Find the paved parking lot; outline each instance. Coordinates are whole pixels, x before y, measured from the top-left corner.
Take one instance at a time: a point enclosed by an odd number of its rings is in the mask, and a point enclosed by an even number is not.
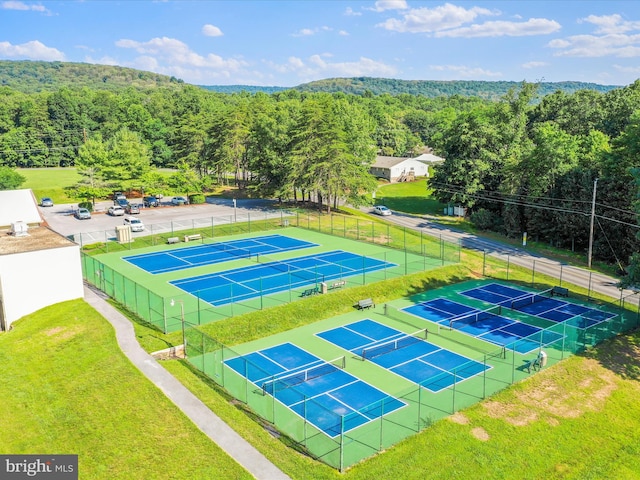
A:
[[[146,228],[143,232],[133,233],[133,237],[162,232],[164,230],[187,228],[201,225],[205,226],[214,223],[222,224],[245,221],[249,218],[253,221],[268,218],[276,218],[281,215],[279,210],[275,210],[275,202],[267,200],[237,200],[235,208],[232,199],[208,198],[205,204],[193,205],[171,206],[169,197],[158,207],[140,209],[140,214],[135,215],[144,223]],[[73,214],[78,204],[62,204],[51,207],[38,207],[44,218],[51,229],[65,236],[74,236],[78,238],[82,233],[83,243],[90,243],[92,235],[97,237],[93,241],[104,241],[104,231],[113,232],[111,236],[115,236],[115,227],[123,224],[123,216],[112,217],[106,213],[113,201],[104,201],[97,204],[90,220],[77,220]],[[130,203],[142,203],[140,199],[130,199]]]

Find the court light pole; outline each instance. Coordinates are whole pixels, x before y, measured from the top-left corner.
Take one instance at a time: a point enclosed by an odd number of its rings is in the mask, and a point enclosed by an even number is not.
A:
[[[236,208],[237,206],[237,202],[235,198],[233,198],[234,216],[234,223],[237,223],[237,212]]]
[[[170,303],[171,307],[175,306],[176,302],[180,304],[181,314],[181,321],[182,335],[183,347],[184,357],[188,356],[187,355],[187,349],[186,340],[185,327],[184,308],[184,304],[182,300],[176,300],[172,299]]]

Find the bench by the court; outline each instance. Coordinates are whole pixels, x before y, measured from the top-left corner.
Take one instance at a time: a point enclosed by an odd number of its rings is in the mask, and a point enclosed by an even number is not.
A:
[[[318,287],[314,287],[314,288],[307,289],[302,292],[301,297],[313,296],[319,293],[319,289]]]
[[[342,280],[344,281],[338,281],[328,285],[328,288],[329,290],[343,287],[346,285],[346,281]]]
[[[551,291],[551,295],[554,296],[558,296],[567,297],[569,296],[569,292],[568,288],[558,286],[554,286]]]
[[[167,239],[167,243],[169,244],[173,244],[181,242],[180,241],[179,237],[170,237]]]
[[[358,301],[357,307],[359,310],[371,308],[376,306],[371,298],[368,298]]]
[[[194,240],[199,240],[203,237],[202,236],[201,234],[193,234],[189,235],[185,235],[184,238],[184,242],[188,242]]]

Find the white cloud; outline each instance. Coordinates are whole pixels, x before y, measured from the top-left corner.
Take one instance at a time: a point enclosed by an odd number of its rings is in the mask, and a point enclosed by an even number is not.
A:
[[[640,66],[636,67],[623,66],[615,64],[613,67],[618,71],[621,72],[626,73],[630,73],[636,75],[640,75]]]
[[[443,5],[433,8],[425,8],[413,9],[404,14],[401,19],[392,18],[376,26],[392,31],[414,33],[430,33],[459,27],[474,20],[481,15],[495,15],[496,13],[484,8],[476,7],[468,9],[447,3]]]
[[[214,37],[223,36],[223,33],[220,28],[210,24],[205,24],[202,28],[202,33],[206,36]]]
[[[549,63],[541,61],[532,61],[522,64],[521,66],[526,69],[537,68],[547,66],[549,65]]]
[[[560,50],[555,54],[556,56],[579,57],[602,57],[606,56],[623,57],[635,57],[640,56],[640,34],[633,35],[617,34],[609,34],[604,36],[586,35],[581,35],[571,36],[564,39],[557,39],[548,43],[548,46]]]
[[[1,9],[13,10],[28,11],[35,11],[43,13],[50,13],[45,6],[37,4],[27,4],[23,2],[19,1],[5,1],[0,4]]]
[[[129,39],[121,39],[116,42],[116,46],[127,49],[131,49],[140,54],[133,60],[125,63],[117,62],[121,65],[155,72],[180,78],[191,83],[210,84],[220,81],[226,82],[231,78],[243,76],[250,76],[246,69],[249,64],[241,58],[225,58],[212,53],[202,55],[191,50],[188,45],[177,39],[165,37],[157,37],[145,42],[141,42]]]
[[[552,20],[537,18],[533,18],[523,22],[499,21],[493,21],[472,25],[468,27],[464,27],[441,31],[435,33],[435,37],[461,37],[465,38],[492,37],[510,36],[511,37],[522,36],[543,35],[552,33],[561,29],[560,23]]]
[[[349,62],[331,62],[326,59],[333,57],[330,53],[311,55],[306,61],[298,57],[290,57],[285,64],[277,64],[270,62],[265,62],[269,67],[280,73],[294,73],[303,81],[309,81],[323,78],[336,77],[370,76],[389,77],[397,74],[397,69],[390,65],[364,57],[360,57],[357,61]]]
[[[352,9],[351,7],[347,7],[344,14],[346,16],[361,16],[362,14],[361,12],[357,12]]]
[[[344,30],[340,30],[338,33],[339,36],[349,36],[349,33],[348,32]]]
[[[408,6],[406,0],[377,0],[372,10],[379,12],[390,10],[404,10],[408,9]]]
[[[598,27],[594,33],[601,34],[612,34],[628,32],[628,31],[640,29],[640,21],[625,21],[618,13],[613,15],[607,15],[601,16],[591,15],[585,18],[580,19],[578,23],[590,23]]]
[[[547,46],[557,50],[554,56],[567,57],[583,57],[587,58],[606,57],[614,57],[625,58],[640,57],[640,33],[628,33],[640,30],[640,21],[628,21],[623,19],[620,14],[599,16],[593,15],[580,19],[578,23],[587,23],[596,26],[593,34],[584,34],[555,39],[548,43]]]
[[[48,47],[39,41],[35,40],[18,45],[14,45],[8,42],[0,42],[0,57],[36,60],[49,61],[65,61],[65,54],[52,47]]]
[[[297,37],[307,36],[311,36],[315,34],[317,30],[306,28],[304,28],[295,33],[292,34],[292,36]]]
[[[310,28],[304,28],[290,35],[297,37],[312,36],[323,31],[331,31],[332,29],[333,28],[327,26],[323,26],[321,27],[317,27],[312,29]]]
[[[108,56],[105,56],[97,59],[90,56],[86,56],[84,59],[85,64],[86,63],[96,64],[109,65],[114,66],[119,65],[118,61],[112,57]]]
[[[431,70],[443,72],[452,72],[458,75],[458,78],[462,78],[497,77],[501,77],[503,73],[495,72],[476,67],[475,68],[461,65],[430,65],[429,67]]]
[[[193,67],[216,68],[236,70],[246,65],[244,61],[233,59],[225,59],[215,54],[211,53],[203,56],[194,52],[183,42],[176,39],[165,37],[157,37],[145,42],[140,42],[128,39],[124,39],[116,41],[116,46],[123,48],[127,48],[132,49],[143,55],[148,55],[160,61],[163,61],[173,66],[184,65]]]

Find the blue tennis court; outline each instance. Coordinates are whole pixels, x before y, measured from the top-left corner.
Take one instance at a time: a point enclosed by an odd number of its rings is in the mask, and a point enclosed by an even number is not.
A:
[[[563,338],[561,334],[523,323],[500,315],[501,307],[485,310],[481,310],[443,298],[438,298],[429,301],[407,307],[402,310],[415,316],[428,320],[499,346],[511,348],[522,354],[528,353],[538,348],[557,342]]]
[[[365,319],[353,323],[315,334],[325,340],[393,372],[433,392],[437,392],[481,373],[490,368],[481,363],[428,342],[418,335],[410,335],[369,319]]]
[[[569,325],[580,328],[588,328],[614,317],[614,314],[557,299],[550,296],[550,291],[536,293],[493,283],[462,292],[463,295],[510,308],[557,323],[565,322]]]
[[[164,273],[199,266],[224,262],[241,258],[251,258],[259,255],[272,254],[318,246],[317,244],[281,235],[270,235],[252,238],[221,242],[206,243],[191,247],[174,249],[166,251],[123,257],[127,261],[152,274]]]
[[[346,372],[334,362],[327,362],[291,343],[286,343],[226,360],[225,364],[260,388],[264,393],[273,397],[331,437],[355,428],[405,406],[406,404]]]
[[[339,250],[335,250],[314,255],[299,257],[281,261],[261,263],[241,268],[172,281],[171,284],[205,301],[217,306],[289,290],[295,288],[306,287],[328,281],[350,277],[356,275],[396,266],[395,264]]]

